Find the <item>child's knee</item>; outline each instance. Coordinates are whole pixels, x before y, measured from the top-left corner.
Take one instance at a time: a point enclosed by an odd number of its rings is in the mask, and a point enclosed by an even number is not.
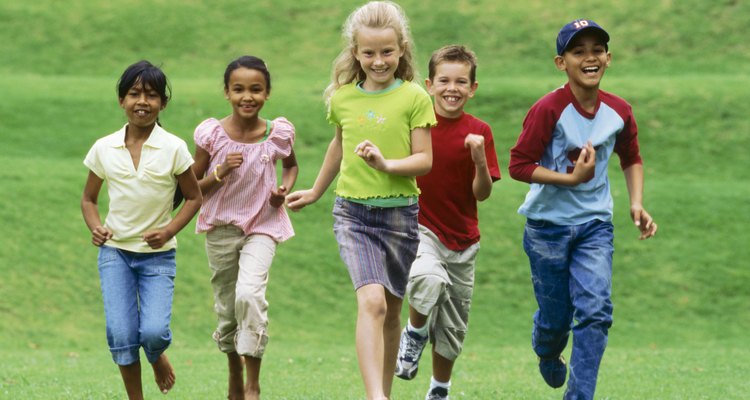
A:
[[[446,300],[447,296],[446,288],[447,284],[446,280],[438,274],[423,274],[411,277],[407,286],[407,292],[409,303],[413,307],[419,312],[426,315],[436,305]]]
[[[166,326],[159,326],[154,325],[150,326],[147,326],[143,328],[140,334],[140,344],[148,351],[155,351],[165,349],[171,343],[171,330]]]
[[[246,285],[244,286],[238,286],[236,290],[235,303],[235,309],[256,310],[264,310],[267,306],[267,302],[265,296],[265,291],[263,287],[252,285]]]

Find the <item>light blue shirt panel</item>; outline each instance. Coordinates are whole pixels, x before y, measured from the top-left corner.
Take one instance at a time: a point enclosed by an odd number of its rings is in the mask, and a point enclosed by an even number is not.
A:
[[[532,183],[525,201],[519,209],[520,213],[532,219],[544,220],[559,225],[577,225],[596,219],[607,221],[612,219],[613,204],[607,172],[607,166],[613,152],[617,136],[624,128],[624,121],[615,110],[601,102],[598,112],[593,119],[584,118],[571,103],[563,110],[553,132],[552,137],[540,161],[540,165],[553,171],[561,173],[568,173],[568,168],[574,166],[573,161],[569,159],[569,154],[583,147],[587,141],[591,141],[596,150],[596,159],[595,176],[591,180],[572,187]]]

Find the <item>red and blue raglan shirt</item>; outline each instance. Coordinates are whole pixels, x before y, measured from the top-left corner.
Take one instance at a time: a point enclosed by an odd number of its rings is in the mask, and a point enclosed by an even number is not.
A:
[[[530,219],[542,220],[561,225],[578,225],[595,219],[611,221],[613,205],[607,172],[607,166],[613,151],[617,153],[623,170],[635,164],[642,163],[637,136],[637,125],[630,105],[620,97],[600,90],[597,104],[593,113],[586,112],[576,100],[568,84],[542,97],[532,106],[525,119],[520,137],[510,152],[509,173],[514,179],[530,183],[530,190],[518,212]],[[560,185],[531,183],[531,177],[535,169],[540,166],[561,173],[571,173],[581,149],[587,141],[591,141],[596,150],[596,160],[595,175],[591,180],[572,187]]]

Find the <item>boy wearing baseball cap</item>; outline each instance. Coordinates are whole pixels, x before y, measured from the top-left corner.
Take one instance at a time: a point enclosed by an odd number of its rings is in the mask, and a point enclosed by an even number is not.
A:
[[[562,354],[572,329],[573,339],[568,385],[563,399],[593,399],[599,366],[607,343],[608,330],[612,323],[611,285],[613,244],[612,201],[606,168],[613,152],[618,154],[629,192],[631,217],[640,232],[640,239],[648,239],[656,233],[657,225],[642,205],[643,189],[643,170],[637,137],[637,125],[630,105],[619,97],[599,89],[600,82],[612,59],[608,49],[609,34],[592,20],[578,19],[564,26],[557,36],[556,67],[567,74],[568,83],[544,96],[531,107],[523,123],[523,129],[515,146],[511,149],[509,171],[512,178],[530,183],[530,189],[518,212],[527,217],[523,243],[530,262],[532,281],[538,307],[533,320],[532,346],[539,358],[539,370],[546,383],[555,389],[565,383],[567,369]]]

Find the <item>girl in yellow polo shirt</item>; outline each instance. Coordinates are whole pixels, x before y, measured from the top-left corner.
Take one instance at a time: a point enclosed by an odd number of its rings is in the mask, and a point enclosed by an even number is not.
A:
[[[118,81],[118,97],[128,121],[123,128],[96,141],[83,162],[89,171],[81,202],[83,217],[92,234],[92,243],[99,248],[98,265],[105,311],[107,339],[113,359],[118,365],[129,399],[142,399],[140,352],[141,346],[153,369],[157,386],[166,394],[176,381],[174,371],[164,352],[171,342],[170,320],[176,267],[175,260],[176,235],[192,218],[200,207],[202,199],[196,178],[191,168],[193,160],[184,141],[161,128],[158,122],[159,113],[166,107],[170,92],[166,77],[162,71],[147,61],[141,61],[128,67]],[[109,199],[109,211],[103,225],[98,210],[99,191],[106,180]],[[184,205],[172,219],[173,199],[178,184],[185,199]]]
[[[343,35],[348,43],[334,63],[332,82],[326,93],[329,107],[328,120],[336,127],[335,135],[328,148],[323,164],[312,189],[295,192],[287,197],[288,206],[295,211],[318,200],[337,176],[334,229],[342,258],[348,268],[356,293],[358,308],[356,343],[359,365],[368,400],[386,400],[390,395],[400,335],[400,312],[410,267],[415,258],[418,244],[418,191],[415,176],[428,173],[432,164],[430,126],[437,124],[429,95],[414,80],[413,44],[404,12],[397,4],[387,1],[373,1],[355,10],[344,24]]]

